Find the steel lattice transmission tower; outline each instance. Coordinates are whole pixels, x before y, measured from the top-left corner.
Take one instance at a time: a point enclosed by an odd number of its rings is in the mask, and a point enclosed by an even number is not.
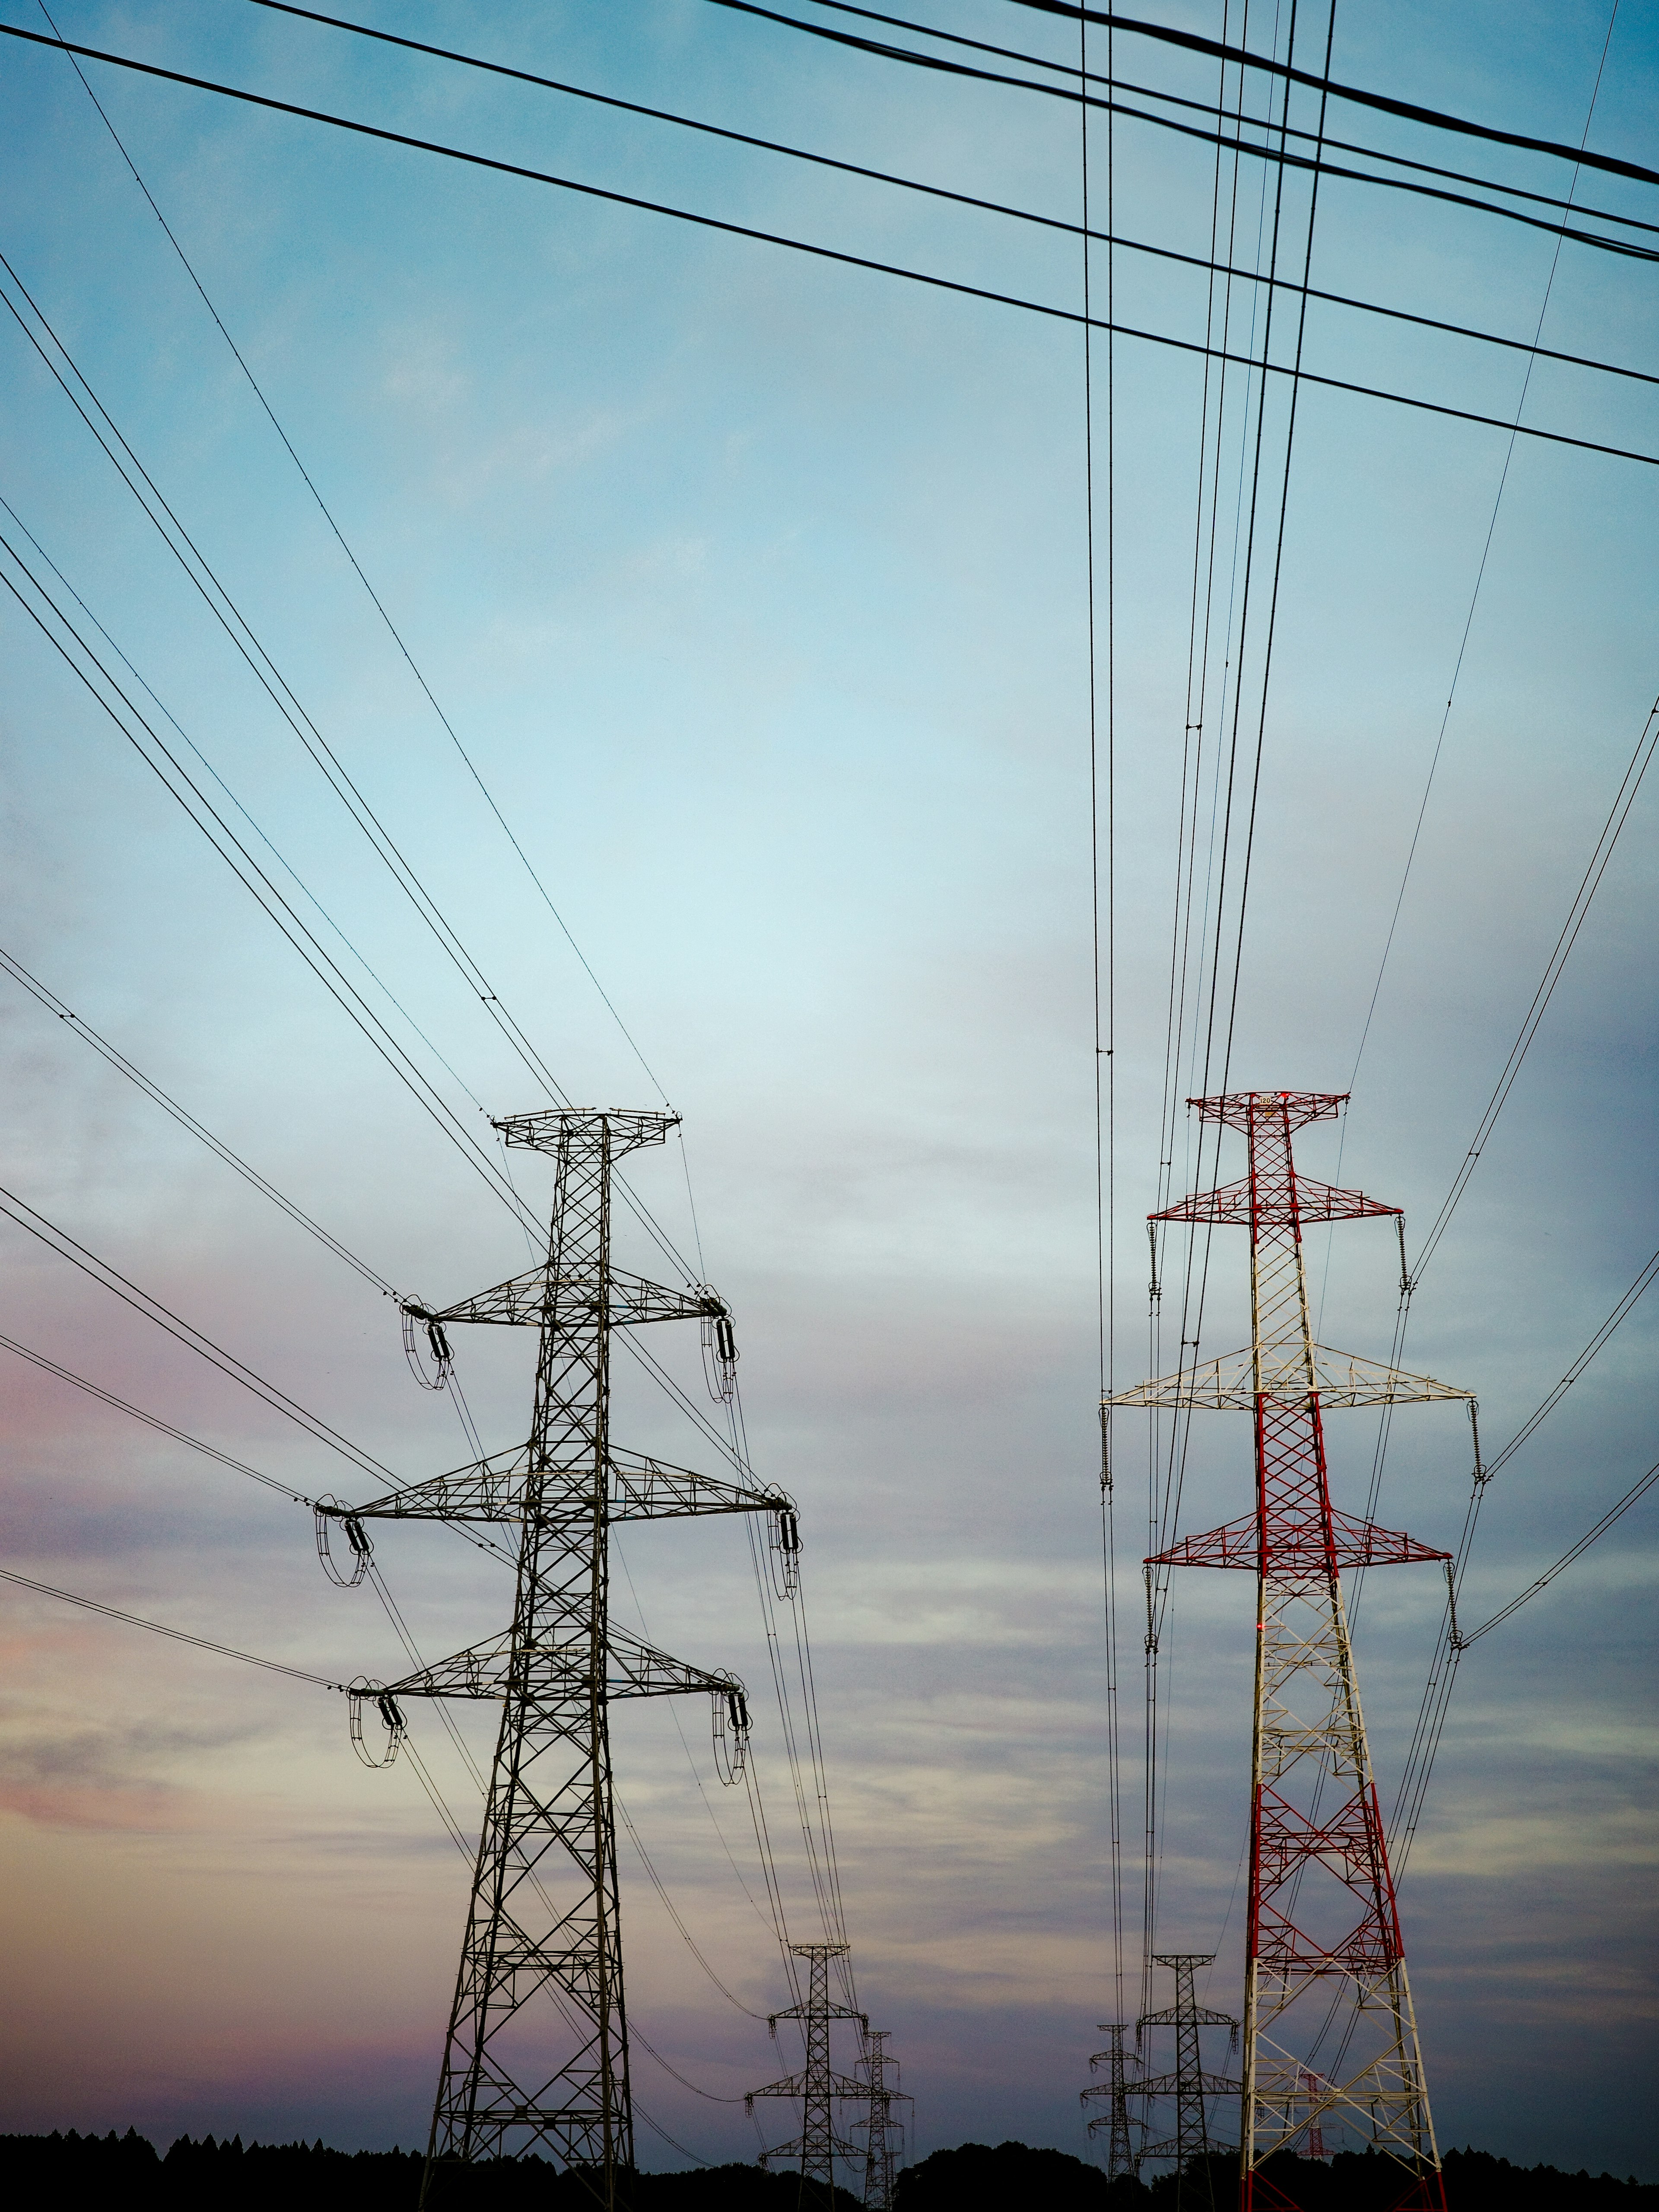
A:
[[[869,2031],[865,2037],[865,2065],[867,2076],[867,2118],[853,2124],[853,2132],[863,2130],[866,2135],[862,2199],[864,2212],[892,2212],[896,2163],[902,2138],[902,2124],[894,2117],[892,2107],[900,2102],[914,2102],[899,2088],[899,2067],[886,2050],[890,2031]]]
[[[620,1934],[608,1709],[616,1699],[702,1692],[714,1698],[717,1725],[740,1765],[749,1720],[739,1681],[670,1659],[609,1621],[609,1531],[614,1523],[732,1512],[793,1512],[784,1492],[745,1488],[612,1447],[610,1433],[610,1342],[615,1328],[729,1314],[707,1287],[667,1290],[611,1266],[612,1171],[629,1152],[660,1143],[678,1118],[668,1113],[563,1109],[514,1116],[494,1123],[509,1146],[549,1155],[556,1173],[546,1260],[525,1273],[442,1309],[406,1308],[447,1357],[446,1329],[460,1322],[525,1326],[538,1332],[532,1419],[528,1443],[355,1508],[328,1507],[361,1551],[365,1520],[428,1520],[504,1524],[518,1529],[513,1625],[500,1634],[386,1686],[381,1711],[395,1724],[398,1700],[419,1697],[498,1699],[503,1705],[433,2120],[422,2203],[446,2163],[538,2152],[591,2174],[602,2203],[616,2204],[617,2172],[633,2166],[633,2132]]]
[[[1212,2144],[1207,2107],[1217,2097],[1240,2093],[1240,2081],[1204,2071],[1201,2057],[1201,2029],[1226,2027],[1235,2045],[1239,2026],[1232,2016],[1197,2003],[1194,1987],[1195,1969],[1212,1964],[1215,1954],[1154,1954],[1152,1963],[1170,1968],[1176,1978],[1176,2002],[1171,2008],[1143,2014],[1136,2024],[1138,2045],[1149,2029],[1168,2027],[1176,2033],[1176,2065],[1172,2073],[1141,2075],[1134,2093],[1149,2105],[1155,2098],[1174,2100],[1175,2131],[1166,2138],[1144,2143],[1141,2159],[1174,2160],[1177,2201],[1193,2161],[1206,2158],[1213,2148],[1232,2148]]]
[[[776,2161],[798,2158],[802,2179],[801,2203],[834,2207],[834,2166],[837,2156],[846,2163],[859,2160],[858,2147],[835,2133],[832,2109],[835,2101],[869,2100],[870,2088],[853,2077],[835,2073],[831,2065],[830,2027],[835,2021],[854,2021],[867,2036],[867,2018],[851,2007],[830,2002],[829,1961],[849,1955],[846,1943],[791,1944],[791,1952],[809,1962],[806,2002],[770,2016],[769,2026],[775,2037],[779,2020],[800,2022],[805,2043],[805,2063],[800,2072],[778,2080],[745,2095],[745,2108],[752,2114],[756,2098],[799,2100],[802,2109],[802,2132],[794,2141],[763,2152],[760,2162],[764,2168]]]
[[[1291,1139],[1299,1127],[1337,1116],[1344,1095],[1256,1091],[1192,1101],[1205,1119],[1239,1131],[1248,1139],[1249,1172],[1242,1182],[1190,1196],[1152,1220],[1248,1228],[1251,1243],[1251,1348],[1113,1397],[1112,1405],[1241,1410],[1254,1416],[1257,1507],[1249,1517],[1175,1544],[1146,1564],[1252,1569],[1257,1592],[1241,2154],[1243,2204],[1282,2212],[1293,2202],[1261,2169],[1274,2152],[1304,2148],[1334,2123],[1399,2162],[1407,2179],[1399,2205],[1443,2212],[1445,2201],[1382,1827],[1349,1642],[1341,1584],[1344,1570],[1447,1558],[1408,1537],[1337,1511],[1330,1503],[1322,1418],[1328,1408],[1468,1399],[1472,1394],[1315,1345],[1309,1322],[1302,1240],[1304,1224],[1400,1215],[1399,1209],[1296,1175]],[[1330,2077],[1307,2081],[1333,1996],[1350,2000]]]
[[[1127,2023],[1098,2024],[1109,2039],[1108,2048],[1091,2057],[1091,2073],[1107,2066],[1107,2079],[1081,2092],[1080,2101],[1085,2107],[1091,2102],[1104,2101],[1108,2109],[1090,2118],[1087,2132],[1091,2139],[1104,2129],[1109,2132],[1106,2171],[1109,2180],[1125,2175],[1139,2178],[1141,2154],[1133,2141],[1135,2125],[1129,2111],[1130,2099],[1138,2093],[1139,2084],[1129,2078],[1132,2070],[1138,2072],[1139,2061],[1124,2049]]]

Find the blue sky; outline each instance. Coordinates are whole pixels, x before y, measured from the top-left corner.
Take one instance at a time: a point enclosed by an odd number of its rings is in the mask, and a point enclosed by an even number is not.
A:
[[[1083,2148],[1076,2094],[1109,2015],[1097,1515],[1082,343],[1073,328],[89,67],[94,90],[568,926],[684,1121],[708,1275],[731,1297],[757,1465],[799,1497],[808,1599],[860,1990],[892,2030],[923,2148],[1006,2135]],[[1299,402],[1233,1079],[1346,1087],[1431,763],[1501,477],[1504,489],[1414,864],[1341,1141],[1342,1179],[1432,1218],[1469,1143],[1586,866],[1656,684],[1651,471],[1328,392]],[[24,2000],[9,2008],[3,2124],[423,2138],[465,1877],[411,1774],[368,1775],[350,1758],[337,1700],[12,1592],[1,1752],[8,1939]],[[7,257],[297,693],[573,1097],[644,1104],[659,1094],[550,921],[62,56],[7,40],[1,94]],[[1443,2143],[1659,2174],[1650,2114],[1651,2034],[1651,1505],[1467,1661],[1401,1903]],[[523,1263],[489,1199],[12,603],[6,616],[6,950],[400,1288],[459,1296]],[[1407,1362],[1474,1389],[1501,1443],[1569,1364],[1653,1249],[1653,793],[1640,796],[1527,1064],[1415,1304]],[[8,983],[6,1180],[58,1222],[410,1475],[463,1456],[453,1416],[414,1392],[388,1309]],[[64,1],[66,36],[301,103],[879,258],[1074,307],[1075,242],[411,58],[243,4]],[[0,494],[455,1074],[447,1094],[474,1118],[538,1102],[9,319]],[[1076,111],[842,52],[695,0],[363,8],[357,18],[771,137],[1072,218],[1079,204]],[[3,1556],[18,1571],[325,1674],[397,1664],[381,1616],[323,1583],[303,1516],[35,1371],[7,1371],[9,1453]],[[1116,1376],[1138,1380],[1146,1344],[1142,1218],[1155,1199],[1201,375],[1194,360],[1122,342],[1116,350]],[[1644,265],[1438,206],[1322,187],[1314,282],[1509,335],[1640,366],[1653,358],[1654,304]],[[1247,1765],[1243,1584],[1177,1591],[1164,1875],[1165,1940],[1220,1949],[1211,2001],[1231,2004]],[[1336,76],[1577,143],[1608,28],[1604,9],[1480,6],[1339,12]],[[325,1457],[25,1237],[6,1231],[5,1332],[304,1490],[343,1486]],[[1491,1497],[1471,1597],[1501,1604],[1585,1528],[1651,1459],[1653,1316],[1641,1306]],[[756,2013],[785,2000],[669,1717],[645,1711],[618,1729],[620,1784],[659,1871],[723,1978]],[[680,2070],[722,2097],[776,2071],[766,2033],[704,1981],[624,1847],[630,2004]],[[726,1525],[630,1536],[630,1604],[655,1638],[701,1663],[765,1673],[741,1540]],[[1510,418],[1525,363],[1512,354],[1316,309],[1307,362],[1319,371]],[[1366,1593],[1359,1654],[1380,1775],[1398,1774],[1437,1618],[1432,1571]],[[1116,219],[1125,234],[1202,251],[1211,175],[1202,148],[1121,125]],[[439,1536],[400,1532],[380,1553],[403,1608],[432,1650],[495,1624],[501,1592]],[[1397,1423],[1380,1517],[1449,1544],[1467,1482],[1467,1433],[1454,1409]],[[1644,388],[1540,364],[1527,421],[1659,453],[1659,413]],[[1394,1310],[1392,1245],[1357,1226],[1335,1243],[1324,1334],[1382,1357]],[[1651,158],[1656,17],[1620,8],[1590,143]],[[521,1434],[529,1389],[522,1346],[463,1346],[468,1393],[489,1443]],[[742,2108],[703,2101],[639,2061],[642,2100],[705,2156],[748,2155]],[[1553,191],[1558,167],[1349,113],[1352,136]],[[1188,335],[1202,329],[1195,282],[1119,257],[1120,314]],[[1194,1528],[1244,1510],[1248,1443],[1220,1420],[1194,1461]],[[967,0],[927,20],[1054,57],[1071,32],[1007,4]],[[694,1456],[664,1403],[619,1383],[618,1433]],[[683,1240],[691,1232],[677,1155],[647,1158],[638,1186]],[[1247,1334],[1243,1251],[1224,1249],[1211,1350]],[[1197,64],[1143,43],[1119,63],[1162,87],[1209,96]],[[1352,1414],[1334,1479],[1357,1510],[1372,1432]],[[757,1756],[779,1820],[787,1782],[763,1711]],[[1648,217],[1636,185],[1597,177],[1594,204]],[[470,1802],[459,1763],[428,1727],[447,1794]],[[1140,1691],[1131,1633],[1123,1697],[1133,1735]],[[1310,1137],[1305,1164],[1334,1172],[1335,1135]],[[805,1873],[785,1855],[793,1905],[810,1932]]]

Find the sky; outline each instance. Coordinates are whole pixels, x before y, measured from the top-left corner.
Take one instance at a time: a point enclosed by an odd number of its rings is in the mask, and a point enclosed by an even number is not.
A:
[[[223,325],[218,328],[84,88],[62,55],[8,40],[0,96],[7,295],[33,300],[175,516],[565,1091],[684,1117],[678,1141],[636,1162],[633,1184],[732,1305],[754,1467],[799,1500],[816,1684],[859,1995],[916,2098],[913,2150],[1012,2136],[1085,2154],[1082,2088],[1114,2016],[1097,1401],[1099,1393],[1085,358],[1078,325],[503,176],[93,63],[88,81]],[[1284,495],[1270,681],[1259,594],[1238,696],[1261,773],[1228,1082],[1352,1091],[1344,1123],[1309,1133],[1302,1164],[1403,1208],[1420,1239],[1472,1143],[1640,737],[1656,688],[1654,471],[1606,455],[1304,384],[1287,470],[1283,385],[1267,414],[1260,542]],[[0,1698],[7,2006],[0,2125],[423,2142],[466,1898],[466,1875],[407,1762],[367,1771],[337,1694],[187,1649],[16,1588],[3,1596]],[[1467,1657],[1400,1899],[1441,2143],[1654,2179],[1652,1597],[1659,1562],[1651,1500]],[[506,1213],[9,595],[4,625],[5,951],[402,1293],[459,1298],[526,1263]],[[544,1101],[216,621],[15,320],[3,331],[5,533],[44,577],[50,562],[198,751],[194,769],[468,1126]],[[1644,1266],[1654,1243],[1656,790],[1640,791],[1512,1092],[1413,1299],[1404,1364],[1478,1392],[1489,1455],[1522,1425]],[[3,976],[6,1188],[410,1480],[468,1456],[449,1401],[416,1389],[390,1304]],[[243,1],[62,0],[64,36],[203,78],[986,289],[1077,311],[1084,274],[1076,239],[400,53]],[[1102,894],[1112,985],[1110,1379],[1139,1381],[1151,1356],[1143,1217],[1158,1202],[1204,368],[1198,356],[1124,338],[1092,342],[1097,724]],[[901,66],[696,0],[434,1],[351,16],[560,80],[1067,221],[1082,185],[1075,106]],[[5,1352],[6,1478],[0,1558],[15,1572],[333,1680],[404,1663],[365,1589],[334,1589],[319,1572],[307,1516]],[[720,1790],[696,1707],[627,1711],[615,1730],[619,1792],[729,2002],[621,1844],[629,2015],[695,2091],[635,2051],[644,2162],[755,2153],[738,2098],[794,2062],[763,2017],[787,2002],[742,1794]],[[1401,100],[1650,161],[1659,18],[1651,4],[1340,8],[1331,73]],[[1324,178],[1310,281],[1323,289],[1632,366],[1652,361],[1656,323],[1640,263],[1480,214]],[[1169,1723],[1159,1847],[1160,1942],[1218,1955],[1208,2002],[1237,2011],[1247,1778],[1249,1591],[1242,1578],[1179,1582],[1159,1658]],[[1,1223],[0,1332],[307,1495],[360,1477],[15,1226]],[[1650,1464],[1656,1309],[1641,1303],[1486,1502],[1463,1605],[1482,1619],[1526,1586]],[[1659,409],[1642,386],[1315,303],[1303,365],[1312,373],[1659,454]],[[618,1614],[653,1641],[749,1681],[757,1758],[793,1931],[817,1933],[741,1532],[719,1521],[627,1532]],[[1385,1803],[1405,1758],[1439,1617],[1432,1568],[1372,1578],[1358,1656]],[[1213,154],[1121,120],[1110,184],[1118,234],[1207,253]],[[429,1654],[491,1632],[506,1585],[440,1530],[395,1529],[377,1556]],[[1127,1911],[1137,1929],[1145,1436],[1119,1425],[1115,1525]],[[1457,1407],[1407,1408],[1394,1425],[1378,1517],[1449,1547],[1469,1469]],[[1394,1328],[1398,1255],[1386,1227],[1359,1224],[1309,1246],[1322,1336],[1380,1359]],[[1354,141],[1558,194],[1565,166],[1334,106]],[[523,1436],[529,1346],[470,1337],[458,1347],[471,1409],[491,1448]],[[1201,340],[1200,281],[1128,251],[1111,257],[1120,321]],[[1248,1431],[1217,1416],[1194,1440],[1183,1528],[1248,1510]],[[961,0],[924,20],[1070,61],[1073,28],[1000,0]],[[629,1368],[619,1370],[617,1438],[699,1464],[696,1433]],[[1249,417],[1223,436],[1216,605],[1237,604]],[[1202,1340],[1218,1353],[1249,1336],[1243,1243],[1218,1242]],[[1194,99],[1214,67],[1146,40],[1118,41],[1118,68]],[[1376,1437],[1370,1415],[1331,1419],[1337,1502],[1358,1511]],[[415,1740],[465,1826],[478,1797],[429,1719]],[[1577,200],[1654,220],[1638,185],[1583,173]],[[1209,1176],[1177,1111],[1170,1195]],[[702,1391],[690,1330],[659,1331],[652,1349]],[[1261,169],[1244,164],[1241,253],[1267,222]],[[434,709],[434,698],[546,889],[544,899]],[[1285,252],[1300,265],[1305,182],[1292,180]],[[1252,10],[1249,36],[1282,52],[1287,17]],[[1158,17],[1210,35],[1212,6],[1167,5]],[[550,1178],[527,1162],[520,1188],[544,1206]]]

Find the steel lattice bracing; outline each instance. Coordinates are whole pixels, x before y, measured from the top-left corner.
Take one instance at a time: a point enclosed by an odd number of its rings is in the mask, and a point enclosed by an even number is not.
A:
[[[1174,2106],[1174,2129],[1168,2136],[1144,2142],[1141,2160],[1174,2161],[1177,2203],[1194,2164],[1223,2146],[1213,2141],[1208,2108],[1219,2096],[1239,2094],[1239,2081],[1203,2069],[1201,2030],[1225,2027],[1236,2039],[1238,2025],[1231,2016],[1198,2003],[1194,1982],[1197,1968],[1212,1964],[1214,1954],[1154,1954],[1152,1963],[1170,1968],[1176,1978],[1176,2002],[1172,2007],[1142,2015],[1137,2024],[1138,2045],[1152,2028],[1173,2029],[1176,2041],[1176,2064],[1172,2072],[1141,2075],[1134,2093],[1143,2102],[1150,2132],[1151,2107],[1154,2100],[1171,2100]]]
[[[676,1118],[667,1114],[562,1110],[497,1122],[508,1144],[549,1154],[556,1169],[545,1266],[478,1297],[416,1316],[441,1328],[465,1322],[533,1327],[539,1332],[532,1421],[526,1446],[337,1514],[360,1531],[365,1520],[450,1519],[505,1523],[518,1528],[516,1598],[511,1629],[390,1685],[390,1696],[499,1698],[502,1711],[431,2131],[423,2202],[447,2163],[535,2153],[586,2173],[607,2209],[617,2203],[617,2175],[633,2166],[633,2134],[622,1965],[608,1710],[617,1698],[703,1692],[722,1704],[740,1740],[748,1727],[741,1683],[675,1661],[609,1624],[608,1530],[613,1521],[737,1511],[793,1511],[784,1492],[752,1490],[613,1450],[610,1440],[610,1332],[617,1327],[726,1311],[712,1292],[666,1291],[612,1270],[610,1254],[612,1170],[629,1152],[660,1142]]]
[[[1252,1518],[1184,1540],[1146,1564],[1251,1567],[1258,1589],[1241,2142],[1242,2204],[1281,2210],[1292,2202],[1262,2168],[1277,2150],[1303,2150],[1334,2128],[1396,2159],[1402,2170],[1401,2204],[1443,2212],[1444,2197],[1386,1849],[1345,1616],[1340,1574],[1355,1565],[1446,1558],[1409,1538],[1334,1512],[1330,1501],[1321,1404],[1338,1356],[1314,1346],[1308,1318],[1302,1224],[1396,1214],[1396,1209],[1297,1176],[1291,1139],[1300,1126],[1335,1116],[1344,1100],[1333,1094],[1249,1092],[1192,1102],[1204,1116],[1241,1131],[1249,1141],[1249,1174],[1243,1182],[1190,1197],[1153,1219],[1247,1225],[1250,1233],[1252,1334],[1248,1395],[1212,1363],[1114,1399],[1113,1404],[1249,1405],[1255,1432],[1256,1504]],[[1468,1396],[1433,1381],[1354,1361],[1335,1403],[1388,1403]],[[1337,2026],[1321,2038],[1336,1996]]]
[[[744,2104],[751,2114],[757,2098],[798,2100],[802,2109],[802,2130],[799,2138],[762,2153],[762,2166],[785,2160],[797,2160],[802,2178],[801,2202],[830,2212],[834,2203],[834,2172],[836,2158],[848,2163],[859,2160],[858,2147],[836,2133],[832,2108],[836,2101],[868,2101],[868,2086],[834,2071],[831,2063],[831,2022],[853,2020],[867,2034],[867,2019],[851,2007],[830,2002],[829,1961],[848,1955],[848,1944],[824,1944],[790,1946],[792,1953],[809,1964],[806,2002],[771,2016],[769,2024],[775,2035],[778,2021],[793,2021],[801,2026],[805,2046],[803,2069],[747,2094]]]
[[[1103,2102],[1108,2109],[1090,2118],[1087,2132],[1091,2139],[1104,2130],[1108,2133],[1107,2177],[1112,2180],[1121,2175],[1139,2176],[1141,2154],[1135,2142],[1136,2124],[1130,2112],[1130,2100],[1138,2092],[1139,2061],[1125,2051],[1124,2039],[1128,2031],[1127,2023],[1100,2024],[1101,2032],[1109,2037],[1108,2048],[1091,2056],[1091,2070],[1097,2073],[1103,2064],[1108,2077],[1080,2093],[1080,2100],[1086,2108],[1092,2102]],[[1139,2129],[1144,2139],[1144,2120]]]
[[[863,2212],[892,2212],[895,2180],[902,2133],[902,2123],[893,2115],[895,2104],[911,2101],[899,2087],[899,2069],[886,2049],[890,2031],[869,2031],[865,2037],[865,2064],[867,2075],[867,2118],[854,2123],[854,2133],[863,2130],[866,2134],[862,2198]]]

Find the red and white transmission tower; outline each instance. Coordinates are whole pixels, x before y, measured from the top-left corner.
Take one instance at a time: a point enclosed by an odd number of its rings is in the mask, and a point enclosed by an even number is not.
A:
[[[1249,1171],[1242,1182],[1188,1197],[1152,1220],[1248,1227],[1250,1234],[1252,1346],[1113,1397],[1110,1405],[1248,1411],[1255,1416],[1256,1502],[1253,1515],[1171,1546],[1146,1565],[1251,1568],[1258,1577],[1241,2139],[1243,2212],[1295,2212],[1294,2201],[1262,2168],[1275,2152],[1322,2149],[1334,2123],[1400,2163],[1407,2179],[1396,2212],[1444,2212],[1445,2200],[1378,1802],[1352,1662],[1340,1580],[1344,1570],[1448,1558],[1411,1538],[1336,1511],[1330,1501],[1322,1421],[1325,1408],[1470,1399],[1472,1394],[1315,1345],[1310,1328],[1302,1245],[1303,1224],[1400,1215],[1399,1209],[1296,1175],[1292,1132],[1338,1114],[1345,1095],[1261,1091],[1190,1101],[1203,1116],[1246,1135]],[[1337,2051],[1313,2073],[1314,2055],[1334,2033]]]

